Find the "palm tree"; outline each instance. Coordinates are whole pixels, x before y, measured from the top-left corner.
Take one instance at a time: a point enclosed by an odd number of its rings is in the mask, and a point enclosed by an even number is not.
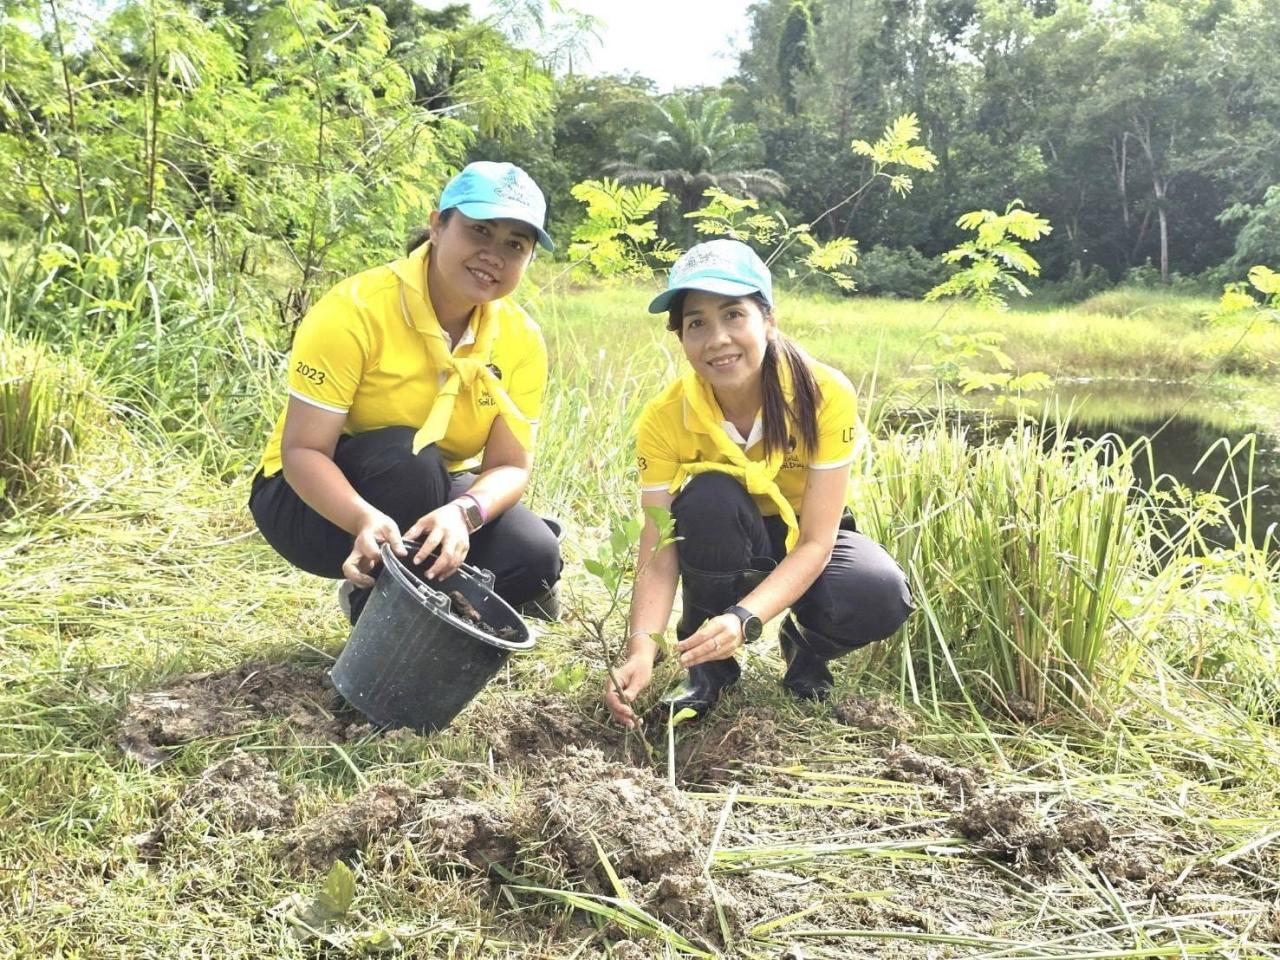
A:
[[[653,105],[652,125],[634,131],[624,140],[623,147],[634,159],[609,164],[609,171],[624,183],[654,183],[662,186],[678,200],[682,213],[695,209],[706,188],[715,187],[734,194],[762,198],[781,196],[787,188],[778,173],[768,168],[742,169],[753,145],[751,129],[736,124],[729,115],[731,104],[727,98],[693,93],[669,95]]]

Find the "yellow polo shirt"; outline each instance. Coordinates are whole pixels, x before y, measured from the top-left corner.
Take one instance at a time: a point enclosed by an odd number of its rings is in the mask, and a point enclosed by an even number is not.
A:
[[[706,433],[700,431],[695,417],[690,417],[685,403],[683,382],[677,379],[646,405],[638,421],[637,458],[643,492],[668,491],[681,464],[729,462]],[[776,479],[780,491],[799,516],[809,470],[849,469],[854,457],[856,417],[856,394],[849,380],[841,372],[810,359],[809,364],[822,396],[817,410],[818,432],[817,449],[804,456],[794,448],[786,457]],[[723,429],[739,447],[745,446],[747,460],[764,461],[762,426],[759,417],[749,437],[744,438],[721,414],[722,425],[710,429]],[[778,515],[778,508],[768,496],[754,496],[763,516]]]
[[[422,334],[405,318],[400,299],[401,282],[406,297],[426,297],[425,259],[429,245],[424,244],[405,258],[361,273],[340,282],[310,309],[296,331],[288,368],[288,394],[324,410],[346,415],[343,433],[353,435],[391,426],[422,427],[445,377],[431,361]],[[535,427],[540,416],[547,377],[547,351],[538,325],[517,305],[505,297],[488,306],[499,326],[489,362],[515,405]],[[481,379],[458,395],[446,433],[437,443],[451,473],[476,467],[499,409]],[[271,476],[281,469],[281,443],[286,415],[281,411],[260,463],[264,475]],[[479,310],[472,314],[470,331],[453,351],[453,357],[472,357]]]

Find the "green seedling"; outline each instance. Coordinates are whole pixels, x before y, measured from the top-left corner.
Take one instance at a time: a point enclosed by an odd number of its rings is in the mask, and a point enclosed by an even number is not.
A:
[[[612,666],[626,647],[625,621],[620,630],[624,637],[619,645],[612,640],[613,632],[636,573],[662,550],[675,543],[674,521],[668,510],[648,506],[643,513],[656,527],[658,536],[650,556],[639,557],[639,543],[645,521],[640,517],[617,517],[612,524],[609,538],[600,544],[595,557],[583,560],[587,571],[600,581],[605,591],[606,601],[599,615],[590,616],[579,613],[578,618],[597,644],[615,687],[621,689]],[[664,663],[672,660],[667,642],[662,634],[650,634],[651,638],[659,645]],[[640,737],[647,756],[652,757],[651,749],[645,739]]]

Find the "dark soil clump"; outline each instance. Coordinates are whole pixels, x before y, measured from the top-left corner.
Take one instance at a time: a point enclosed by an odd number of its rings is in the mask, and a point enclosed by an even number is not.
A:
[[[940,758],[922,754],[906,744],[899,744],[885,754],[884,774],[888,779],[913,783],[936,784],[952,796],[965,797],[976,795],[987,774],[979,767],[969,768],[955,766]]]
[[[833,711],[836,718],[843,724],[866,731],[885,731],[900,737],[913,731],[916,726],[915,720],[898,705],[886,696],[880,696],[873,699],[856,696],[849,696],[836,703]]]
[[[1083,809],[1074,807],[1066,809],[1056,826],[1065,848],[1077,853],[1096,853],[1107,849],[1111,842],[1111,832],[1103,822]]]
[[[228,670],[188,674],[166,688],[130,695],[117,738],[122,752],[151,767],[169,758],[163,747],[179,745],[201,738],[239,733],[267,717],[283,718],[304,742],[323,742],[346,739],[346,729],[361,718],[350,709],[331,685],[325,666],[303,666],[286,663],[248,663]]]
[[[975,796],[968,799],[964,807],[951,818],[950,825],[964,836],[976,842],[986,852],[1003,859],[1047,866],[1055,860],[1063,848],[1063,841],[1056,828],[1044,822],[1028,811],[1026,801],[1012,796],[996,794]]]
[[[327,868],[337,859],[350,860],[373,839],[405,823],[411,816],[415,793],[406,785],[397,780],[368,788],[345,803],[327,809],[314,819],[297,826],[282,839],[283,857],[291,866],[309,866],[320,869]]]
[[[511,626],[495,627],[484,620],[479,612],[461,591],[449,591],[447,595],[452,602],[452,611],[455,615],[472,623],[479,629],[493,636],[507,640],[514,641],[519,638],[518,632]]]
[[[207,768],[167,811],[155,828],[142,841],[143,852],[156,854],[167,836],[205,821],[213,834],[225,834],[278,828],[291,820],[293,813],[293,796],[281,788],[277,775],[265,758],[238,750],[229,757]]]
[[[1162,872],[1162,864],[1152,853],[1139,849],[1126,850],[1116,849],[1105,851],[1094,860],[1094,868],[1101,874],[1113,883],[1125,882],[1138,883],[1157,876]]]

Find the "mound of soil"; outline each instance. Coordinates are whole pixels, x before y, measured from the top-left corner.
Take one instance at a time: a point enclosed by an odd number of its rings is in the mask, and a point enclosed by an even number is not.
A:
[[[407,833],[415,840],[419,857],[485,874],[494,864],[510,869],[515,867],[520,844],[520,831],[511,811],[475,801],[455,797],[450,799],[428,800],[419,808],[417,821]]]
[[[325,666],[303,666],[286,663],[247,663],[229,670],[191,674],[162,689],[130,695],[116,741],[124,753],[151,767],[169,758],[163,747],[183,744],[196,739],[237,733],[268,717],[283,718],[304,742],[325,742],[345,739],[348,728],[362,720],[331,686]]]
[[[774,766],[783,763],[786,758],[780,747],[779,724],[775,711],[767,707],[747,706],[736,714],[690,727],[677,727],[676,766],[682,783],[686,785],[711,785],[729,780],[735,771],[746,765]]]
[[[1111,843],[1111,832],[1103,822],[1083,808],[1069,807],[1063,811],[1062,815],[1056,826],[1064,846],[1071,851],[1078,853],[1095,853],[1107,849]]]
[[[916,721],[895,702],[883,695],[873,699],[850,695],[834,705],[833,711],[837,720],[846,725],[865,731],[886,731],[897,737],[905,736],[916,728]]]
[[[626,735],[620,728],[584,713],[571,701],[562,696],[547,694],[528,698],[498,696],[488,697],[473,705],[453,726],[456,733],[469,734],[489,744],[495,761],[516,764],[536,762],[575,746],[593,746],[621,755]]]
[[[606,760],[597,749],[571,749],[544,768],[545,778],[529,791],[541,825],[537,835],[544,838],[550,851],[564,861],[570,873],[596,892],[613,895],[615,891],[601,862],[602,853],[631,896],[653,915],[677,928],[706,940],[717,940],[720,928],[717,905],[732,929],[739,927],[739,908],[734,898],[722,889],[717,895],[702,869],[711,824],[702,805],[676,792],[649,771]]]
[[[294,867],[303,866],[326,869],[337,859],[349,860],[372,840],[402,825],[412,816],[415,796],[412,789],[400,781],[389,781],[368,788],[348,801],[329,808],[313,819],[295,826],[281,841],[284,862]]]
[[[1035,816],[1024,799],[1007,795],[991,794],[969,797],[963,808],[950,819],[950,825],[964,836],[976,842],[987,853],[1006,860],[1046,865],[1052,864],[1062,850],[1063,841],[1057,829]]]
[[[1163,872],[1161,860],[1151,852],[1140,848],[1107,850],[1096,858],[1093,865],[1096,870],[1114,884],[1123,882],[1138,883],[1157,877]]]
[[[168,835],[204,821],[212,833],[219,834],[278,828],[292,819],[294,803],[292,794],[282,789],[277,775],[264,757],[236,750],[231,756],[207,768],[196,782],[189,786],[142,842],[142,851],[149,856],[157,853]]]
[[[903,782],[933,784],[943,788],[948,794],[958,797],[967,797],[976,795],[982,782],[986,779],[986,772],[979,767],[968,768],[953,765],[940,758],[922,754],[906,744],[899,744],[885,754],[883,774],[886,778]]]
[[[613,892],[596,848],[597,840],[617,875],[643,882],[657,881],[667,874],[701,870],[699,850],[704,849],[705,814],[701,806],[679,794],[649,771],[606,760],[600,750],[571,748],[543,769],[543,778],[530,788],[530,797],[543,822],[542,836],[550,838],[576,873],[589,882],[594,878],[597,892]]]

